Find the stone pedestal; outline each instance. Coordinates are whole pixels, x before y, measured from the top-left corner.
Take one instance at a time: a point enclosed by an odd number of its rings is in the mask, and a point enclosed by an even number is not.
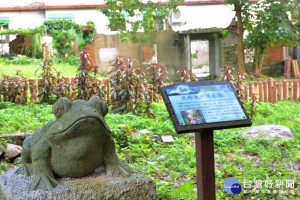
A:
[[[59,184],[55,189],[46,191],[39,190],[37,191],[31,191],[29,190],[32,177],[26,177],[21,175],[17,175],[14,173],[16,169],[11,170],[0,176],[0,200],[55,200],[59,199],[68,200],[156,200],[156,187],[154,182],[146,176],[124,164],[124,168],[131,172],[130,176],[126,178],[112,178],[105,176],[104,169],[99,168],[94,171],[96,172],[86,177],[78,178],[66,178],[58,179]]]

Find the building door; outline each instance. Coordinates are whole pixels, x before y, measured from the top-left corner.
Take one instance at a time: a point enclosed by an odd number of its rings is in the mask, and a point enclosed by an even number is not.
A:
[[[194,73],[195,74],[197,78],[203,78],[207,77],[210,73],[209,72],[209,41],[207,40],[192,40],[191,43],[191,57],[192,73]]]

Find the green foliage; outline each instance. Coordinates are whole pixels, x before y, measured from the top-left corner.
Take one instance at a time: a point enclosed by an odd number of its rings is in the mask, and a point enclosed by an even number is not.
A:
[[[102,91],[101,89],[101,85],[96,78],[96,75],[99,71],[100,67],[96,65],[92,62],[89,54],[87,50],[83,48],[80,52],[80,60],[81,62],[78,68],[76,76],[78,89],[78,98],[81,99],[88,100],[96,90],[98,90]]]
[[[151,84],[152,84],[153,97],[153,101],[155,102],[159,102],[160,98],[160,88],[164,86],[167,79],[167,74],[168,74],[166,66],[158,64],[159,63],[152,63],[148,68],[148,76],[150,79],[151,80],[147,82]]]
[[[215,159],[216,167],[215,171],[216,179],[216,193],[217,199],[297,199],[300,174],[296,172],[299,164],[300,123],[299,119],[300,107],[300,103],[290,102],[280,102],[276,104],[264,103],[258,105],[256,114],[253,120],[253,125],[274,124],[288,126],[293,133],[295,138],[291,140],[278,140],[272,139],[268,140],[261,138],[246,139],[242,136],[241,131],[246,128],[238,129],[231,129],[215,131],[214,136]],[[155,181],[157,189],[158,199],[165,199],[170,200],[182,198],[189,200],[196,200],[196,185],[193,181],[196,179],[195,150],[193,134],[176,135],[166,109],[163,103],[153,103],[154,112],[157,116],[156,120],[134,115],[132,113],[122,114],[114,114],[110,113],[105,117],[116,139],[119,156],[123,161],[136,169],[140,170]],[[51,106],[46,104],[30,104],[22,106],[10,103],[0,103],[0,133],[27,132],[31,132],[44,125],[47,121],[54,119],[54,115],[50,113]],[[273,184],[276,180],[295,180],[295,195],[283,193],[287,191],[283,188],[278,195],[266,190],[266,188],[258,189],[259,193],[245,194],[243,189],[241,194],[233,196],[225,192],[223,188],[223,184],[226,179],[233,176],[241,182],[242,186],[245,181],[262,180],[273,180]],[[173,144],[164,144],[151,139],[155,135],[172,135],[176,138]],[[150,131],[149,135],[135,133],[142,129],[146,129]],[[1,165],[8,165],[4,161]]]
[[[146,74],[141,71],[141,67],[137,65],[137,61],[131,57],[127,58],[120,56],[116,56],[113,68],[110,74],[111,86],[111,96],[112,108],[114,112],[123,113],[132,112],[136,114],[149,113],[151,111],[150,104],[151,103],[149,98],[151,94],[150,95],[150,90],[147,89]]]
[[[83,31],[83,41],[78,45],[78,49],[81,49],[92,42],[94,40],[94,36],[96,32],[95,23],[93,21],[89,21],[85,24],[90,27],[91,27],[92,30],[90,31],[91,30],[87,31]]]
[[[246,79],[247,75],[248,74],[243,74],[240,70],[236,70],[233,66],[229,65],[228,65],[226,66],[225,66],[221,73],[221,75],[220,80],[223,81],[231,82],[235,88],[239,96],[241,101],[246,102],[248,102],[248,99],[246,99],[246,94],[245,96],[246,90],[243,88],[245,88],[245,84],[244,80]]]
[[[60,57],[64,57],[66,54],[70,54],[71,52],[71,47],[72,43],[78,36],[73,28],[69,30],[53,30],[51,31],[51,35],[53,38],[53,46],[57,51]]]
[[[27,103],[27,98],[25,94],[24,96],[25,90],[25,78],[19,75],[19,74],[18,70],[14,76],[2,75],[2,77],[0,80],[0,94],[2,97],[4,102],[5,101],[6,101],[18,103],[23,103],[21,104]]]
[[[196,75],[187,70],[188,69],[183,68],[179,70],[176,73],[175,81],[178,82],[184,82],[197,81]]]
[[[29,79],[34,78],[39,78],[39,74],[35,72],[39,67],[42,61],[41,59],[35,59],[26,57],[26,64],[12,64],[17,62],[21,62],[23,63],[25,59],[21,58],[21,60],[20,61],[17,55],[16,57],[11,59],[7,58],[0,58],[0,75],[7,75],[11,76],[15,75],[18,70],[19,74]],[[73,77],[76,75],[76,71],[78,67],[78,64],[74,65],[68,64],[66,63],[79,63],[79,58],[77,57],[71,57],[69,61],[69,57],[67,58],[59,58],[51,59],[52,62],[53,60],[53,69],[56,71],[61,71],[63,76],[66,77]]]
[[[32,64],[36,64],[40,63],[40,60],[38,59],[28,57],[24,55],[16,55],[18,56],[14,56],[10,58],[4,57],[5,58],[0,58],[0,64],[3,65],[13,65],[15,64],[19,65]]]
[[[69,56],[65,58],[63,57],[50,58],[50,60],[54,62],[55,63],[63,64],[67,64],[75,66],[78,66],[80,63],[80,58],[77,56],[69,55]]]
[[[30,52],[32,56],[32,57],[37,58],[42,58],[43,56],[43,54],[41,42],[41,36],[40,34],[36,34],[31,37],[32,39],[30,47]]]
[[[42,35],[44,31],[45,27],[43,24],[42,26],[34,28],[29,28],[25,29],[21,28],[17,29],[8,29],[0,30],[0,35],[19,35],[32,36],[37,34]]]
[[[31,41],[30,49],[28,49],[29,52],[25,55],[32,55],[32,57],[40,57],[41,54],[42,56],[41,37],[43,35],[45,27],[43,24],[42,26],[30,29],[29,28],[25,29],[20,28],[18,29],[8,29],[0,30],[0,35],[24,35],[24,36],[32,38],[32,43]]]
[[[261,68],[265,58],[268,53],[268,47],[276,45],[297,46],[299,35],[299,30],[296,23],[298,23],[298,13],[296,3],[296,1],[292,0],[287,1],[271,0],[264,0],[266,1],[261,1],[254,4],[245,4],[243,15],[244,15],[243,21],[246,29],[249,33],[246,38],[245,45],[249,48],[255,49],[254,62],[256,66],[256,73],[260,74]]]
[[[4,102],[6,103],[0,103],[0,114],[0,134],[7,133],[15,133],[24,132],[28,133],[32,132],[36,130],[40,127],[46,124],[47,121],[54,119],[54,115],[50,114],[51,109],[51,105],[43,104],[30,104],[22,106],[20,105]]]
[[[148,0],[145,5],[145,1],[137,0],[130,1],[124,0],[119,1],[115,0],[105,0],[106,7],[99,9],[108,19],[110,21],[109,28],[117,30],[122,41],[126,42],[131,41],[133,42],[148,41],[150,40],[150,32],[155,30],[156,24],[161,23],[164,19],[168,17],[170,11],[175,11],[177,6],[183,1],[181,0],[168,0],[165,4],[161,4],[161,2],[155,2]],[[144,33],[140,35],[136,35],[139,29],[143,29]]]
[[[81,26],[74,22],[70,20],[66,19],[56,19],[54,20],[48,20],[44,21],[44,26],[45,24],[48,28],[50,32],[51,35],[52,33],[52,31],[65,31],[73,29],[78,36],[81,36],[82,34]]]
[[[66,53],[67,54],[71,54],[71,47],[72,43],[77,37],[81,37],[82,33],[81,26],[70,20],[62,19],[59,19],[55,20],[46,20],[44,23],[48,28],[51,36],[53,37],[53,44],[54,48],[58,51],[59,56],[64,57]]]
[[[40,76],[41,77],[43,81],[43,85],[41,87],[42,92],[39,96],[41,104],[42,103],[49,103],[50,101],[50,96],[52,92],[52,80],[54,77],[52,65],[52,62],[46,58],[42,61],[40,68],[41,73]]]

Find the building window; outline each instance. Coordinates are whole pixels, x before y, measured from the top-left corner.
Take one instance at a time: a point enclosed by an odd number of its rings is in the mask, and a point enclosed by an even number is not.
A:
[[[74,20],[75,17],[74,14],[49,14],[48,16],[48,20],[61,19],[67,19]]]

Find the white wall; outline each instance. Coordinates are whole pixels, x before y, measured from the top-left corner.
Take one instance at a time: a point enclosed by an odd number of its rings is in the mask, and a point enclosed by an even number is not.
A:
[[[44,11],[6,11],[4,12],[0,12],[0,17],[9,17],[10,19],[9,27],[10,29],[25,28],[34,28],[42,25],[45,19],[44,15]]]
[[[104,0],[42,0],[45,1],[45,5],[79,5],[96,4],[104,4]]]
[[[0,7],[8,7],[25,6],[35,6],[39,5],[44,4],[44,1],[46,0],[0,0]]]

